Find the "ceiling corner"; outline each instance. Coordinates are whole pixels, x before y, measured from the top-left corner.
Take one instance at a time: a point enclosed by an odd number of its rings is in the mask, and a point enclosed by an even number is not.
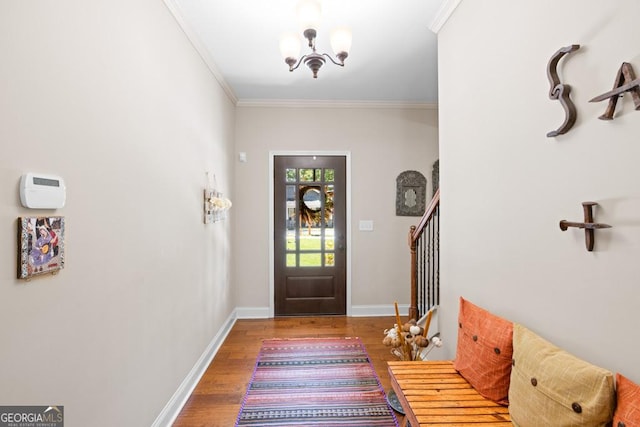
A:
[[[431,23],[429,25],[429,29],[433,32],[437,34],[441,30],[462,0],[445,0],[440,7]]]
[[[163,0],[166,6],[187,38],[215,78],[218,82],[225,93],[234,105],[237,105],[238,99],[235,93],[231,87],[226,81],[216,65],[213,59],[195,31],[188,25],[181,12],[180,9],[174,0]]]

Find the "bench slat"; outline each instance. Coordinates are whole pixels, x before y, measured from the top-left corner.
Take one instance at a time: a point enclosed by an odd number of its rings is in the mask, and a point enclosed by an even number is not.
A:
[[[500,416],[496,416],[491,414],[479,415],[427,415],[415,414],[420,426],[421,425],[427,425],[437,423],[447,424],[458,423],[480,423],[503,422],[508,421],[508,417]]]
[[[502,406],[484,397],[471,387],[468,383],[453,367],[453,361],[393,361],[388,363],[392,386],[399,400],[412,427],[426,426],[493,427],[511,426],[510,417],[507,407]]]
[[[508,408],[504,407],[500,408],[486,407],[457,407],[459,408],[451,407],[430,407],[428,408],[420,406],[412,406],[413,411],[415,414],[440,415],[490,415],[494,414],[503,416],[504,414],[508,414]]]
[[[505,422],[503,421],[499,422],[494,422],[485,423],[473,422],[458,422],[453,424],[449,423],[438,423],[422,424],[422,426],[447,427],[513,427],[513,424],[509,421]],[[413,426],[413,424],[410,425]]]
[[[474,400],[473,401],[467,400],[452,400],[448,398],[442,399],[435,399],[439,396],[430,396],[429,400],[425,400],[424,396],[412,396],[406,399],[414,411],[420,408],[448,408],[452,409],[459,408],[491,408],[495,410],[503,407],[490,401]]]

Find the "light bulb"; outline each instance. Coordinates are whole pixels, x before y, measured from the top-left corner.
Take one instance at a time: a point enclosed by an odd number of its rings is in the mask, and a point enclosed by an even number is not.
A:
[[[306,30],[311,29],[317,30],[319,28],[321,16],[321,6],[318,0],[303,0],[298,3],[297,10],[298,19],[302,30]]]
[[[331,45],[333,50],[336,55],[343,54],[348,54],[351,48],[352,40],[352,36],[351,31],[345,28],[336,28],[331,33]]]
[[[280,49],[283,59],[292,58],[297,60],[300,54],[301,44],[300,38],[293,34],[291,33],[283,35],[280,41]]]

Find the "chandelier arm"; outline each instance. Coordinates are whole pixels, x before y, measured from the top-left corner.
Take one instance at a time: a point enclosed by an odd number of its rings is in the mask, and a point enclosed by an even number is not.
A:
[[[327,53],[323,53],[322,56],[326,56],[332,62],[336,65],[344,67],[344,63],[338,62],[337,62],[328,54]]]
[[[298,68],[304,61],[309,55],[308,53],[307,55],[303,55],[298,61],[295,65],[296,66],[290,66],[290,72],[292,72]]]

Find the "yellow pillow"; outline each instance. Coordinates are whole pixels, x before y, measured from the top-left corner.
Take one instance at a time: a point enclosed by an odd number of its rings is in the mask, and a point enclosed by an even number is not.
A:
[[[615,392],[612,373],[583,361],[543,339],[519,324],[514,324],[513,343],[513,364],[511,374],[511,383],[509,391],[509,410],[513,424],[520,427],[539,426],[567,427],[572,426],[605,426],[612,421],[615,403]]]

